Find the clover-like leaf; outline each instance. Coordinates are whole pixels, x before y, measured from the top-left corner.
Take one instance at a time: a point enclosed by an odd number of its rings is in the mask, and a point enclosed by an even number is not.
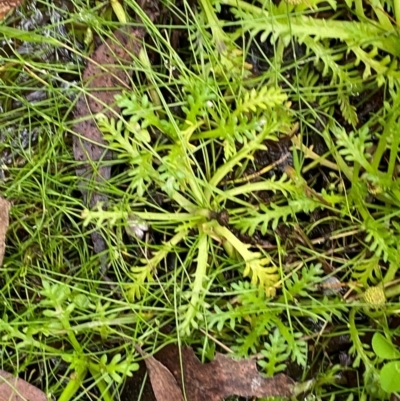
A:
[[[379,358],[386,359],[400,359],[400,352],[394,345],[391,341],[378,332],[379,333],[375,333],[372,339],[372,347],[375,353]]]

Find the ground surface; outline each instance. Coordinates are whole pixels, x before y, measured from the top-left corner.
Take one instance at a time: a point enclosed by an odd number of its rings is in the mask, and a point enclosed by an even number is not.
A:
[[[0,77],[1,193],[12,204],[6,252],[0,275],[2,368],[20,376],[57,399],[133,399],[133,393],[122,392],[127,374],[135,374],[139,343],[150,355],[170,343],[190,345],[203,363],[214,359],[216,352],[257,360],[260,372],[272,377],[281,371],[305,387],[298,399],[349,400],[395,399],[397,379],[389,374],[398,368],[398,268],[400,261],[399,113],[400,4],[396,1],[263,2],[215,1],[140,4],[126,0],[122,10],[129,24],[121,24],[109,2],[71,1],[28,1],[9,14],[0,24]]]

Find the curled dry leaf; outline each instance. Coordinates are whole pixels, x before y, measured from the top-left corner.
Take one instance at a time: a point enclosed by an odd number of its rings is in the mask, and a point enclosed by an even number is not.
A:
[[[202,364],[190,347],[184,347],[180,350],[176,345],[169,345],[160,351],[152,357],[145,355],[141,349],[137,348],[140,353],[144,356],[154,394],[147,392],[148,397],[142,397],[140,401],[179,401],[185,399],[189,401],[219,401],[229,396],[254,397],[260,398],[277,396],[286,397],[293,395],[294,381],[283,373],[271,378],[264,377],[257,371],[256,362],[252,360],[235,360],[230,357],[220,354],[216,354],[216,358],[210,363]],[[126,392],[121,398],[125,401],[136,401],[136,399],[128,396]],[[132,383],[128,383],[128,387],[132,388]],[[184,391],[186,398],[182,397]],[[135,385],[140,387],[140,382]]]
[[[15,377],[11,374],[3,370],[0,370],[0,401],[47,401],[47,397],[46,394],[34,386],[22,379]]]

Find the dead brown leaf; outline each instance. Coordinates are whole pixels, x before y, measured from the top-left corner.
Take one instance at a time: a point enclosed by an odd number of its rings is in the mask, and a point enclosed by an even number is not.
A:
[[[258,373],[255,360],[235,360],[230,357],[217,353],[215,358],[211,363],[202,364],[190,347],[183,347],[180,352],[176,345],[169,345],[151,357],[146,356],[138,347],[138,351],[144,356],[154,393],[148,398],[142,396],[141,401],[153,401],[155,396],[156,401],[178,401],[183,400],[183,387],[187,401],[219,401],[229,396],[254,397],[260,398],[276,396],[287,397],[293,395],[294,381],[283,373],[269,379]],[[125,400],[136,401],[136,399],[125,397],[121,397]]]
[[[46,394],[34,386],[22,379],[15,377],[11,374],[3,370],[0,370],[0,401],[47,401],[47,397]]]
[[[86,179],[94,179],[98,190],[90,194],[84,179],[79,184],[86,205],[91,208],[100,203],[107,205],[107,195],[102,191],[101,184],[109,180],[111,176],[111,165],[107,161],[113,158],[112,152],[107,147],[107,142],[93,117],[100,113],[109,118],[114,118],[120,114],[120,110],[115,100],[115,96],[130,88],[132,68],[126,68],[133,64],[139,56],[146,33],[145,29],[141,27],[126,26],[114,32],[114,38],[109,38],[95,50],[84,71],[82,77],[85,90],[78,99],[73,113],[78,121],[74,126],[74,130],[77,135],[73,135],[73,151],[75,160],[83,162],[76,170],[77,175]],[[147,1],[143,2],[141,7],[151,21],[155,21],[159,15],[157,6],[158,2]],[[93,232],[92,237],[95,252],[99,253],[109,248],[99,232]],[[4,1],[22,1],[20,0],[0,0],[0,4]]]
[[[152,356],[146,355],[146,353],[142,351],[140,347],[135,347],[138,351],[144,358],[154,394],[157,401],[184,401],[184,398],[181,389],[176,380],[172,374],[162,363],[158,361]]]
[[[123,89],[129,88],[130,78],[125,67],[133,62],[132,54],[138,55],[141,48],[141,42],[144,36],[144,29],[130,27],[125,29],[118,30],[114,33],[115,38],[106,41],[95,50],[83,73],[83,81],[87,90],[79,97],[75,107],[74,114],[79,121],[74,127],[74,131],[79,135],[73,135],[73,150],[75,160],[86,163],[81,164],[76,170],[78,177],[94,178],[100,184],[111,179],[111,165],[106,161],[112,159],[111,151],[107,150],[106,141],[96,122],[91,116],[102,113],[109,118],[119,114],[120,110],[116,105],[115,96],[121,93]],[[87,183],[81,181],[80,187],[85,202],[91,209],[98,203],[107,203],[107,196],[103,193],[98,192],[90,193],[87,188]],[[108,248],[104,239],[98,232],[93,232],[92,237],[95,252],[99,253]],[[101,163],[100,167],[94,168],[94,163]]]
[[[5,250],[5,240],[6,234],[9,224],[9,219],[10,203],[4,199],[0,197],[0,265],[1,267],[3,261]]]
[[[0,20],[3,19],[6,14],[12,9],[22,4],[23,0],[0,0]]]

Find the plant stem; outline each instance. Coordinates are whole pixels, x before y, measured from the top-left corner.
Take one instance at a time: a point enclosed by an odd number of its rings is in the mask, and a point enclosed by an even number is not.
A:
[[[393,131],[397,117],[398,117],[398,112],[392,112],[388,121],[386,122],[384,130],[379,140],[378,145],[374,154],[372,164],[374,171],[378,171],[381,160],[385,152],[387,147],[388,141],[391,135],[399,135],[393,133]]]
[[[349,317],[349,326],[350,336],[354,346],[357,356],[361,358],[364,363],[367,370],[372,369],[373,369],[373,366],[370,360],[365,353],[363,346],[363,345],[360,339],[355,321],[356,309],[358,309],[354,307],[350,310]]]
[[[108,386],[102,377],[98,366],[97,364],[89,363],[89,369],[94,379],[95,379],[96,385],[100,391],[102,401],[115,401],[109,392]]]
[[[190,213],[189,216],[195,212],[198,207],[187,199],[187,198],[180,194],[179,192],[175,191],[174,192],[171,197],[176,202],[183,208]],[[165,214],[161,214],[159,215],[163,215]]]
[[[203,291],[203,284],[207,277],[208,255],[208,235],[204,231],[200,229],[199,236],[197,264],[193,286],[191,299],[184,320],[180,326],[180,330],[182,333],[189,334],[190,326],[195,316],[198,311],[200,296]]]
[[[400,27],[400,0],[394,0],[394,10],[395,18],[398,28]]]
[[[219,186],[218,185],[223,179],[233,168],[233,167],[239,163],[239,161],[246,157],[253,152],[253,150],[257,149],[272,129],[273,131],[273,127],[269,127],[270,129],[266,130],[258,135],[255,140],[251,142],[246,146],[245,146],[234,156],[226,163],[219,168],[211,179],[209,183],[210,188]],[[209,203],[211,198],[212,192],[208,188],[205,192],[206,203]]]
[[[371,2],[373,9],[378,19],[380,24],[386,31],[390,31],[393,30],[393,26],[389,18],[379,0],[375,0]]]
[[[238,8],[244,11],[251,12],[254,16],[263,14],[268,17],[268,12],[267,12],[256,6],[245,2],[246,1],[238,0],[221,0],[220,3],[223,4]]]
[[[111,4],[112,7],[114,12],[117,17],[118,20],[123,24],[127,24],[127,17],[125,12],[121,4],[118,0],[110,0]]]
[[[385,294],[386,298],[389,298],[394,297],[400,295],[400,284],[398,284],[385,290]]]
[[[254,259],[255,254],[247,249],[250,247],[246,245],[241,242],[228,228],[220,226],[221,225],[217,224],[213,227],[216,234],[225,239],[229,242],[232,246],[240,255],[244,259],[245,263]]]
[[[76,368],[76,370],[70,375],[70,379],[68,383],[62,392],[59,398],[58,397],[58,401],[67,401],[71,400],[82,384],[86,376],[88,370],[86,365],[82,365],[82,366]]]
[[[389,160],[387,172],[388,177],[392,178],[394,174],[396,166],[398,155],[399,154],[400,136],[397,132],[396,134],[393,135],[393,141],[391,147]]]
[[[201,5],[205,13],[216,43],[216,47],[218,51],[222,54],[226,53],[225,36],[226,36],[224,32],[221,28],[221,23],[215,14],[212,6],[208,0],[200,0]]]
[[[63,318],[61,320],[64,328],[67,332],[68,337],[75,351],[78,355],[82,355],[83,364],[84,368],[79,369],[77,368],[75,373],[76,377],[75,377],[67,384],[68,391],[66,397],[72,397],[82,383],[85,376],[87,372],[86,361],[89,358],[84,355],[82,348],[75,335],[71,328],[68,316],[64,314]],[[109,393],[108,388],[106,384],[102,378],[99,372],[99,368],[94,364],[89,362],[89,369],[93,377],[96,381],[96,386],[99,388],[101,396],[104,401],[113,401],[113,399]],[[71,398],[66,398],[67,401]],[[71,382],[70,388],[68,386]]]

